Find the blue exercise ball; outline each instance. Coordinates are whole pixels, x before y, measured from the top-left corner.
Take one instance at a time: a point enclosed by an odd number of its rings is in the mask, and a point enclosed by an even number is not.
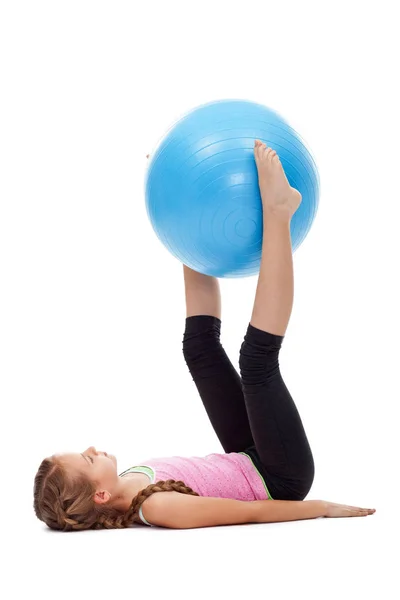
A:
[[[167,249],[181,262],[193,269],[207,275],[230,278],[250,276],[259,272],[261,258],[263,230],[262,205],[258,184],[257,170],[254,158],[254,140],[259,139],[276,150],[291,186],[299,190],[303,200],[291,221],[292,252],[298,248],[311,228],[319,204],[319,177],[314,160],[300,137],[278,113],[262,105],[244,100],[224,100],[206,104],[196,108],[179,120],[168,132],[156,149],[149,163],[145,184],[147,213],[156,235]]]

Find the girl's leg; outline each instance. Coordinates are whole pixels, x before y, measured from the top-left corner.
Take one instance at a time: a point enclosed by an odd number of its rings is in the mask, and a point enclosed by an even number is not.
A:
[[[198,390],[209,418],[223,448],[226,453],[243,451],[254,444],[251,432],[244,400],[240,376],[233,366],[220,342],[221,318],[221,299],[218,279],[195,272],[184,265],[184,271],[186,306],[186,323],[183,341],[183,353],[187,365]]]
[[[302,422],[295,404],[281,376],[279,365],[279,354],[293,306],[293,264],[290,231],[290,221],[301,200],[301,196],[289,186],[278,157],[263,146],[257,145],[255,150],[263,207],[263,235],[262,258],[252,317],[240,350],[239,363],[246,406],[255,445],[264,468],[266,483],[274,499],[291,500],[302,500],[308,493],[314,477],[314,464],[312,454]]]

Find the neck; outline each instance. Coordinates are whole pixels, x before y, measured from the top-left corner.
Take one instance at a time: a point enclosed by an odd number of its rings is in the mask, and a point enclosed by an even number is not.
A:
[[[117,509],[125,512],[130,508],[133,498],[150,483],[146,475],[138,473],[134,473],[120,478],[119,487],[116,493],[116,498],[112,505]],[[145,477],[147,481],[142,478]]]

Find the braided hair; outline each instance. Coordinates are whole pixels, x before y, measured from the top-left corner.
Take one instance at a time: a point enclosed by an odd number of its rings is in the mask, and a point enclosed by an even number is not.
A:
[[[34,479],[34,509],[36,516],[52,529],[63,531],[73,531],[89,529],[101,529],[126,528],[135,523],[143,524],[139,516],[139,510],[144,501],[154,493],[162,491],[173,491],[198,496],[196,492],[181,481],[170,480],[157,482],[149,485],[138,493],[132,500],[130,507],[126,512],[122,512],[110,506],[98,505],[94,502],[95,486],[91,481],[82,475],[73,478],[67,474],[61,463],[54,458],[44,458]]]

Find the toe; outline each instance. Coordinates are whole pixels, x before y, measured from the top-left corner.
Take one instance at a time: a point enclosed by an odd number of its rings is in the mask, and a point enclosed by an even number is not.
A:
[[[273,160],[272,159],[274,155],[274,150],[272,148],[268,147],[267,150],[267,155],[266,155],[269,160]]]
[[[266,148],[265,144],[260,141],[258,148],[258,151],[259,159],[263,159],[265,154],[265,150]]]

